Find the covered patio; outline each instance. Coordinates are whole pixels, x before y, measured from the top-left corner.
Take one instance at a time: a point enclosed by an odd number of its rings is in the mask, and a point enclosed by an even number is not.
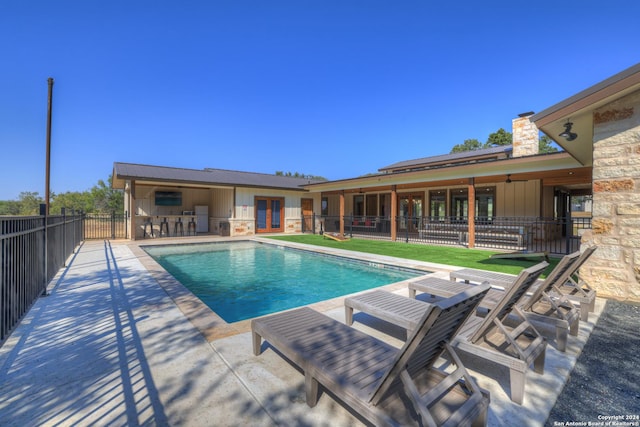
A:
[[[365,177],[308,185],[309,190],[321,192],[323,231],[368,238],[421,243],[440,244],[559,254],[570,253],[578,248],[583,230],[591,228],[591,194],[592,168],[580,165],[568,152],[526,155],[515,143],[513,145],[401,162],[380,169],[380,173]],[[515,121],[528,120],[528,116]]]

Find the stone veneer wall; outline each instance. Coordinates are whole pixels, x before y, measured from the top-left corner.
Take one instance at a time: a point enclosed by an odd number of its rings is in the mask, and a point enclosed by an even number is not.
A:
[[[531,114],[526,116],[522,116],[512,120],[513,151],[512,154],[513,157],[521,157],[539,154],[539,131],[536,125],[530,121]]]
[[[227,219],[223,220],[230,222],[230,236],[248,236],[256,234],[254,228],[254,221],[245,219]],[[284,223],[284,233],[300,233],[302,230],[302,222],[301,218],[285,218]],[[319,221],[316,221],[316,226],[318,230],[320,229]]]
[[[598,291],[598,295],[627,300],[640,301],[640,91],[628,95],[595,111],[593,115],[594,130],[593,165],[593,214],[592,229],[582,236],[582,244],[588,246],[596,245],[598,248],[581,270],[581,277]]]

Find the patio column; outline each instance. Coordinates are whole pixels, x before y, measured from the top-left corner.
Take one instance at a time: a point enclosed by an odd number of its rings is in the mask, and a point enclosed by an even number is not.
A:
[[[129,210],[129,240],[136,240],[136,213],[135,184],[135,180],[131,180],[128,193],[125,191],[125,197],[129,196],[129,204],[128,202]]]
[[[391,187],[391,240],[396,242],[397,234],[397,226],[396,221],[398,209],[397,202],[397,194],[396,187],[395,185]]]
[[[475,248],[475,193],[474,178],[469,178],[468,187],[468,248]]]
[[[339,195],[339,232],[340,236],[344,236],[344,222],[345,202],[344,191],[341,191]]]

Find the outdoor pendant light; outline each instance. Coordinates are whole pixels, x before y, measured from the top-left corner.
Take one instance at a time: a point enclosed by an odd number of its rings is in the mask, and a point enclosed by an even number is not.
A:
[[[565,129],[559,136],[564,138],[568,141],[572,141],[576,139],[578,135],[575,133],[571,132],[572,127],[573,123],[569,121],[568,122],[564,124]]]

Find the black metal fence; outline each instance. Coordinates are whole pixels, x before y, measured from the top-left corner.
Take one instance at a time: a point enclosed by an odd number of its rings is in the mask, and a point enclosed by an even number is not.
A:
[[[83,227],[84,233],[84,239],[88,240],[93,239],[124,239],[128,238],[128,223],[129,219],[127,213],[123,214],[86,214],[84,217]]]
[[[388,218],[372,216],[356,216],[350,215],[344,217],[344,234],[352,237],[354,236],[377,240],[387,240],[391,239],[391,220]],[[330,220],[331,224],[327,227],[333,226],[336,232],[339,231],[340,217],[335,217]]]
[[[60,216],[0,217],[0,346],[35,301],[46,289],[47,284],[64,265],[67,259],[83,239],[83,215]]]
[[[591,218],[547,218],[525,217],[499,217],[487,218],[479,217],[474,219],[474,231],[473,235],[475,247],[514,251],[543,252],[554,254],[567,254],[579,249],[581,236],[584,230],[591,228]],[[419,243],[468,247],[471,235],[466,218],[452,217],[396,217],[396,241],[410,243]],[[368,216],[344,216],[344,233],[348,236],[368,239],[391,240],[391,218]],[[335,233],[340,231],[340,216],[321,216],[321,231]],[[319,232],[307,229],[302,232]]]

